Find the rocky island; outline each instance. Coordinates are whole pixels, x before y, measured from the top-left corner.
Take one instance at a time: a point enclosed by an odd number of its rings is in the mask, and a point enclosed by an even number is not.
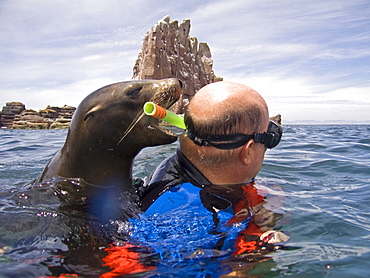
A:
[[[55,107],[47,106],[45,109],[37,111],[26,108],[24,104],[20,102],[7,102],[0,113],[0,126],[2,127],[14,129],[57,129],[68,128],[74,112],[76,108],[66,105],[62,107]]]

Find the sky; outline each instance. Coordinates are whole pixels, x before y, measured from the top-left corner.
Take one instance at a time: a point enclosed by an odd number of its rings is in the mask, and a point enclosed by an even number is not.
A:
[[[141,47],[145,33],[166,15],[181,22],[185,19],[191,19],[190,36],[197,37],[199,42],[207,42],[211,50],[215,74],[221,76],[226,80],[246,84],[260,93],[268,104],[271,116],[281,113],[284,124],[312,123],[335,124],[339,123],[370,124],[370,0],[217,0],[213,1],[199,0],[173,1],[155,0],[88,0],[0,0],[0,107],[11,101],[22,101],[28,109],[44,109],[47,105],[58,106],[68,105],[77,106],[88,94],[105,85],[131,79],[134,65]]]

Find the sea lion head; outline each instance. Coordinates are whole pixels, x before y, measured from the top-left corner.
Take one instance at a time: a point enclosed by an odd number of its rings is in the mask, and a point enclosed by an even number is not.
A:
[[[97,185],[103,187],[115,185],[132,192],[131,182],[133,159],[144,147],[168,144],[176,141],[177,136],[163,129],[158,126],[159,120],[144,114],[143,107],[146,102],[151,101],[163,107],[168,108],[180,98],[182,91],[181,81],[175,78],[160,80],[134,80],[112,84],[97,90],[86,97],[77,108],[75,112],[69,128],[67,137],[63,147],[51,160],[45,168],[39,180],[41,182],[58,177],[66,178],[81,179],[90,184]]]
[[[182,91],[182,85],[181,81],[175,78],[159,80],[135,80],[117,83],[103,87],[92,93],[84,99],[76,111],[70,126],[69,136],[86,136],[89,138],[88,142],[94,141],[94,147],[101,145],[114,149],[124,149],[136,152],[146,146],[154,146],[172,143],[178,138],[173,134],[159,127],[157,119],[143,114],[143,107],[146,102],[151,101],[167,109],[180,98]]]

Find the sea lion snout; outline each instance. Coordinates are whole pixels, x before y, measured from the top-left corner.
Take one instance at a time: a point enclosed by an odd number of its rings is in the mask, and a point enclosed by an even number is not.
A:
[[[145,101],[142,105],[138,113],[144,116],[137,125],[137,129],[141,126],[145,126],[146,130],[146,136],[141,138],[141,139],[146,141],[147,146],[154,146],[173,143],[177,140],[177,136],[167,130],[163,129],[158,126],[159,120],[149,116],[143,115],[143,108],[144,104],[149,101],[153,102],[167,109],[171,107],[180,97],[182,93],[182,88],[183,86],[182,81],[176,78],[167,78],[169,79],[155,80],[143,80],[149,83],[142,88],[141,93],[146,96]]]
[[[152,80],[152,84],[146,88],[144,86],[143,91],[148,90],[152,93],[154,93],[148,101],[151,101],[163,107],[168,108],[179,99],[182,93],[183,84],[181,80],[176,78],[167,78],[169,79],[156,80]]]

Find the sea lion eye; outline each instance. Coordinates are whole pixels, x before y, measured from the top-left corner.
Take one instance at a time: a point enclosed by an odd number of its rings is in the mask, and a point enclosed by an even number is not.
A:
[[[133,98],[137,98],[141,90],[141,88],[137,89],[136,89],[128,92],[128,96]]]
[[[93,116],[94,112],[95,111],[91,111],[89,112],[85,115],[84,120],[85,122],[89,117]]]
[[[93,116],[94,113],[100,109],[101,109],[101,106],[96,106],[94,107],[86,113],[84,117],[84,121],[86,121],[89,117]]]

